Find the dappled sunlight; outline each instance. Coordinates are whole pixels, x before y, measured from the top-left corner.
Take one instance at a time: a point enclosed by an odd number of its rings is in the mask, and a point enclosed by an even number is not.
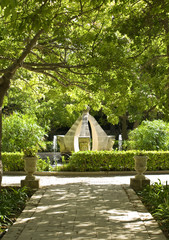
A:
[[[137,212],[136,211],[122,210],[117,209],[114,209],[106,211],[110,214],[109,216],[109,220],[124,222],[138,221],[142,221],[141,220]]]
[[[52,239],[52,237],[58,239],[62,239],[62,237],[71,237],[71,239],[105,239],[135,239],[135,237],[141,231],[145,232],[145,238],[147,235],[144,224],[140,225],[141,220],[137,212],[134,210],[129,202],[126,194],[122,187],[110,184],[105,185],[91,184],[85,182],[84,184],[74,183],[62,184],[48,188],[45,192],[39,203],[39,205],[33,215],[28,221],[26,227],[28,233],[31,234],[31,230],[36,231],[34,237],[38,234],[43,238],[45,236]]]
[[[145,222],[151,225],[152,218],[151,214],[147,213],[146,208],[141,208],[141,211],[136,211],[135,207],[129,200],[123,186],[129,186],[112,183],[120,177],[107,177],[103,178],[97,177],[74,177],[67,178],[59,177],[52,177],[54,184],[38,190],[31,199],[18,220],[14,225],[14,228],[17,228],[20,235],[20,239],[35,240],[39,239],[50,240],[70,240],[83,240],[87,239],[94,240],[98,239],[101,240],[126,240],[137,240],[135,239],[144,240],[149,239],[149,236]],[[42,183],[45,179],[43,177]]]

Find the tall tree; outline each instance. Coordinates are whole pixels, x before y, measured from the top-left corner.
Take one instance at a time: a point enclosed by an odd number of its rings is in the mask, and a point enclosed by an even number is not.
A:
[[[137,1],[131,0],[117,0],[111,2],[107,8],[107,17],[109,14],[109,20],[107,20],[104,33],[100,41],[95,50],[95,64],[102,72],[103,77],[99,83],[99,90],[104,92],[104,96],[103,107],[106,114],[111,122],[119,121],[119,117],[123,119],[127,117],[131,121],[139,122],[143,119],[148,117],[152,113],[156,113],[160,110],[166,118],[168,118],[169,104],[169,91],[168,87],[169,81],[169,58],[168,51],[169,45],[168,36],[169,17],[168,19],[169,2],[166,0],[155,1],[157,0],[141,0]],[[112,16],[112,20],[110,24],[110,13]]]
[[[88,74],[87,64],[87,60],[86,56],[91,53],[92,49],[91,41],[94,41],[96,35],[100,28],[94,24],[100,12],[104,10],[105,0],[94,1],[74,0],[34,0],[30,1],[24,0],[17,1],[9,0],[2,0],[0,3],[0,16],[1,20],[0,27],[0,85],[0,170],[0,176],[2,176],[1,149],[2,129],[2,106],[4,97],[10,86],[11,80],[21,68],[41,74],[53,79],[63,86],[75,85],[84,88],[89,82],[88,78],[83,77]]]

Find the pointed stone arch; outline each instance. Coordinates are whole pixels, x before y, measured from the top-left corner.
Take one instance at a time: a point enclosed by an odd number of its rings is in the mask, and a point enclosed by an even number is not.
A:
[[[89,114],[89,108],[87,108],[83,113],[76,121],[65,135],[59,135],[58,138],[58,142],[60,146],[60,152],[63,153],[68,153],[80,151],[91,150],[98,150],[96,151],[105,150],[112,150],[115,138],[112,134],[112,136],[108,136],[95,119],[94,117]],[[89,128],[89,124],[90,124],[92,135],[92,149],[90,149],[90,144],[91,136]]]

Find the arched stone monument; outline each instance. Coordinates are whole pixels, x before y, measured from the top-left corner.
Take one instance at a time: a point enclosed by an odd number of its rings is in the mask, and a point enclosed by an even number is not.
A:
[[[112,134],[112,136],[108,136],[95,119],[95,118],[90,115],[89,112],[90,108],[88,106],[87,108],[83,113],[76,121],[65,135],[58,135],[58,142],[60,146],[60,152],[63,153],[71,153],[72,151],[77,152],[77,151],[96,150],[112,150],[115,138]],[[91,136],[92,138],[92,149],[90,145],[91,140]],[[91,133],[90,135],[89,124],[90,124],[91,129]]]

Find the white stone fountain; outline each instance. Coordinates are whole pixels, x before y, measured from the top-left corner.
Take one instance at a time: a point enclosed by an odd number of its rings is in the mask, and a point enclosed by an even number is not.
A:
[[[63,153],[68,153],[70,154],[73,150],[73,152],[91,150],[99,150],[97,151],[104,150],[112,150],[115,138],[112,134],[112,136],[108,136],[95,119],[95,118],[90,115],[89,112],[90,108],[88,106],[87,108],[83,113],[76,121],[65,135],[58,135],[58,142],[60,146],[60,152]],[[92,134],[92,149],[90,146],[91,136]],[[90,135],[89,125],[87,124],[90,124],[91,129],[91,133]]]

